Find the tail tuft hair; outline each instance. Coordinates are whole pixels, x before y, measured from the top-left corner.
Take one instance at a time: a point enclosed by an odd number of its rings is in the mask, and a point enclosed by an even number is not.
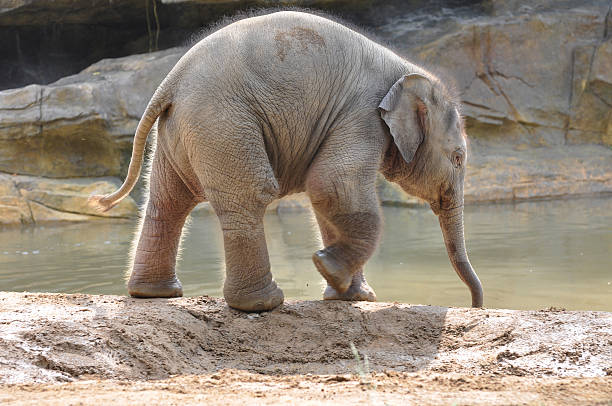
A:
[[[114,207],[118,202],[109,201],[106,195],[91,195],[88,199],[88,205],[94,208],[98,212],[102,213],[107,211]]]

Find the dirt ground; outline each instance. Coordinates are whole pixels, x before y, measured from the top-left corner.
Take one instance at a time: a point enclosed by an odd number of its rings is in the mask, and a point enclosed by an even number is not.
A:
[[[551,309],[536,311],[448,308],[390,303],[357,303],[310,301],[289,301],[271,313],[247,314],[229,309],[221,299],[206,297],[140,300],[117,296],[14,293],[0,293],[0,404],[20,404],[332,404],[391,404],[450,405],[455,404],[612,405],[612,314],[604,312],[573,312]]]

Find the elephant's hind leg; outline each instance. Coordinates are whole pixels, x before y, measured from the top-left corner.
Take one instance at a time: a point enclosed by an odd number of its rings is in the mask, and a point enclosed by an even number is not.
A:
[[[215,202],[211,201],[220,220],[224,241],[226,273],[226,277],[223,290],[226,301],[229,306],[240,310],[254,312],[271,310],[283,303],[284,299],[283,293],[274,280],[271,272],[263,225],[263,217],[265,206],[250,212],[229,210],[229,202]]]
[[[224,242],[226,276],[223,291],[226,302],[230,307],[244,311],[256,312],[270,310],[282,304],[285,296],[272,277],[264,232],[263,219],[266,207],[278,196],[279,187],[268,159],[259,128],[255,126],[249,129],[245,123],[243,128],[233,131],[210,131],[207,135],[202,134],[198,139],[207,139],[206,143],[197,144],[195,154],[198,158],[195,167],[208,200],[214,209],[220,221]]]
[[[176,259],[182,231],[186,217],[198,201],[185,185],[172,167],[161,148],[158,148],[154,156],[150,178],[149,196],[140,233],[136,237],[138,241],[134,255],[133,265],[128,285],[129,294],[134,297],[177,297],[182,296],[182,285],[176,276],[175,269]]]

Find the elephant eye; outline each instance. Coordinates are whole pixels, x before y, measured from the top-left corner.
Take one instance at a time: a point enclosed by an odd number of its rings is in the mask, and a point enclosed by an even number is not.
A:
[[[463,163],[464,158],[464,154],[462,150],[458,149],[453,152],[451,157],[451,161],[454,167],[457,168],[461,167]]]

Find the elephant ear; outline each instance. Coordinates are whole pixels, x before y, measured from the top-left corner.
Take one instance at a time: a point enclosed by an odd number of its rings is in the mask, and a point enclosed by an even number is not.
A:
[[[412,161],[419,146],[422,142],[427,129],[428,100],[431,93],[432,85],[431,80],[420,74],[410,74],[402,77],[394,84],[378,106],[382,118],[389,128],[394,141],[404,159],[408,164]]]

